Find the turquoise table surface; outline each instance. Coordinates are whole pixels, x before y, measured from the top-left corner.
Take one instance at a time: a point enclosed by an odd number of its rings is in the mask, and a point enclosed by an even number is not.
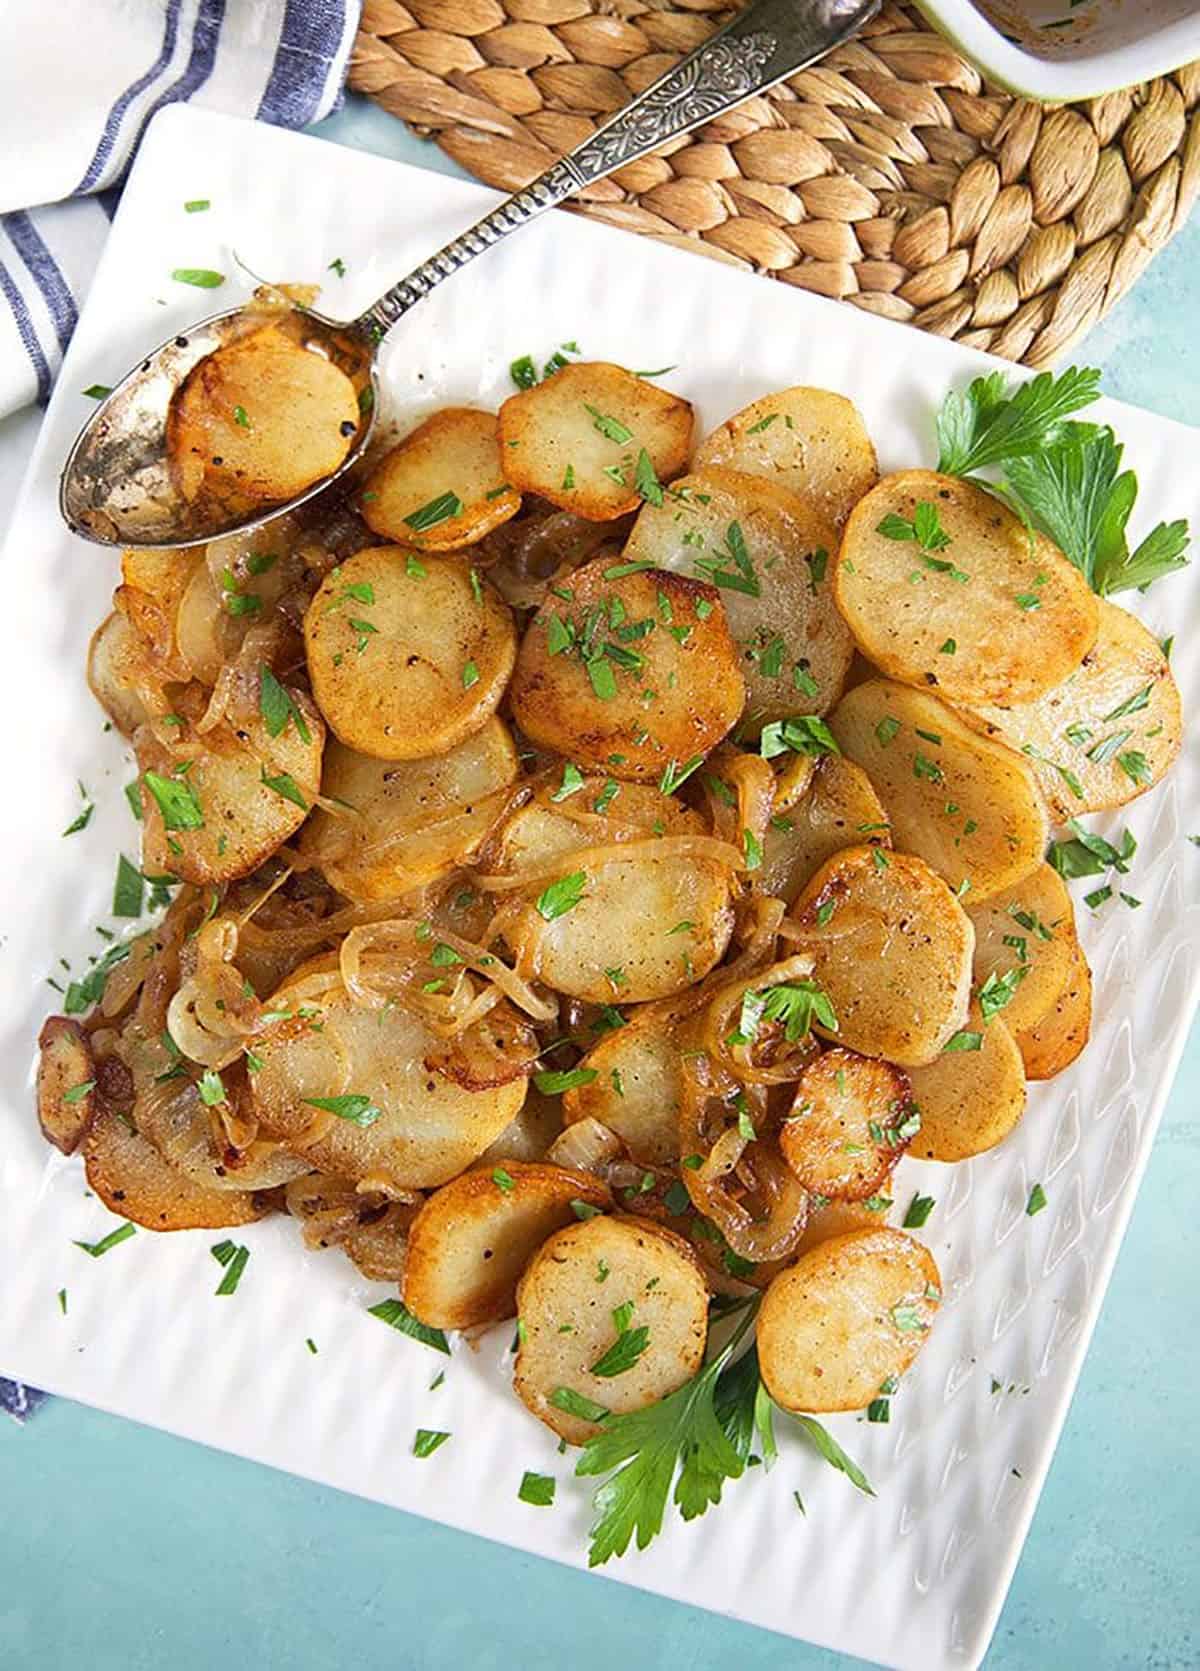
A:
[[[369,1661],[396,1671],[487,1671],[517,1663],[526,1671],[611,1671],[612,1665],[685,1667],[689,1671],[825,1671],[858,1663],[529,1557],[62,1401],[51,1401],[25,1429],[0,1421],[0,1666],[6,1671],[154,1671],[332,1670]],[[1200,1029],[1193,1031],[1053,1467],[987,1662],[988,1671],[1189,1671],[1200,1666],[1200,1425],[1194,1412],[1200,1377]],[[1107,392],[1200,426],[1200,218],[1180,236],[1076,357],[1103,368]],[[316,130],[340,142],[452,171],[439,155],[362,100]],[[795,1531],[798,1564],[808,1539],[837,1533],[808,1523]],[[719,1536],[719,1519],[708,1519],[693,1534]]]

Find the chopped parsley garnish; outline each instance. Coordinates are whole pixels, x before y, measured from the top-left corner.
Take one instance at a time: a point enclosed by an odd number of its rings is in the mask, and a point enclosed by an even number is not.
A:
[[[306,812],[310,809],[308,803],[291,774],[283,773],[273,776],[269,775],[263,765],[260,780],[263,785]]]
[[[772,722],[762,728],[760,742],[760,755],[765,759],[772,758],[789,750],[814,757],[826,754],[837,754],[841,752],[835,738],[824,720],[815,715],[807,714]]]
[[[1038,1182],[1034,1184],[1030,1192],[1025,1210],[1028,1217],[1034,1216],[1047,1205],[1047,1198],[1042,1185]]]
[[[555,1498],[556,1481],[554,1477],[525,1470],[518,1491],[518,1499],[533,1506],[552,1506]]]
[[[413,1456],[421,1459],[428,1458],[452,1436],[449,1432],[436,1430],[418,1429],[415,1435],[412,1450]]]
[[[590,1368],[590,1373],[603,1378],[614,1378],[627,1372],[634,1367],[649,1345],[650,1333],[648,1326],[640,1326],[619,1331],[615,1341]]]
[[[184,211],[189,214],[204,212],[210,209],[211,205],[211,200],[205,199],[188,200],[184,204]]]
[[[1014,967],[1001,976],[992,971],[979,989],[977,995],[981,1012],[985,1023],[991,1019],[1011,1002],[1022,979],[1028,971],[1025,967]]]
[[[368,1308],[368,1314],[374,1317],[423,1344],[448,1355],[450,1350],[445,1334],[441,1329],[433,1328],[421,1322],[409,1312],[403,1302],[397,1299],[388,1299]]]
[[[405,524],[416,533],[424,532],[461,514],[463,510],[463,502],[456,493],[448,490],[403,518]]]
[[[91,1243],[76,1240],[72,1243],[93,1258],[99,1258],[118,1245],[136,1234],[136,1226],[127,1222],[120,1225],[97,1242]]]
[[[148,770],[143,774],[143,781],[158,806],[164,829],[189,831],[204,828],[204,820],[199,800],[191,784],[179,776],[165,777],[156,772]]]
[[[943,1054],[955,1052],[975,1052],[982,1049],[983,1041],[983,1034],[977,1031],[960,1031],[952,1037],[944,1047]]]
[[[743,531],[739,522],[733,521],[728,526],[726,533],[726,549],[715,557],[698,557],[694,559],[694,566],[704,579],[716,587],[741,592],[754,597],[761,597],[761,588],[748,552]]]
[[[663,488],[647,451],[643,447],[638,454],[635,466],[634,484],[642,499],[655,506],[662,506],[664,501]]]
[[[933,1210],[936,1203],[935,1198],[917,1193],[913,1197],[906,1211],[902,1224],[902,1228],[919,1228],[924,1226]]]
[[[327,1112],[351,1124],[364,1129],[372,1125],[381,1118],[382,1112],[367,1095],[351,1093],[328,1098],[310,1097],[302,1099],[305,1105]]]
[[[659,785],[660,791],[665,794],[673,794],[703,763],[705,757],[701,754],[696,754],[680,767],[675,760],[669,761],[662,774]]]
[[[618,419],[610,415],[602,413],[594,406],[585,402],[585,409],[593,419],[593,428],[610,440],[620,444],[628,442],[633,439],[633,432]]]
[[[229,1240],[225,1240],[209,1249],[213,1256],[224,1268],[224,1274],[215,1292],[216,1296],[227,1297],[233,1294],[237,1289],[250,1257],[250,1249],[243,1245],[237,1245]]]
[[[515,1182],[510,1173],[501,1167],[495,1167],[492,1173],[492,1180],[496,1187],[503,1193],[511,1193],[515,1188]]]
[[[571,873],[549,884],[539,896],[536,902],[536,909],[545,921],[552,921],[568,912],[580,903],[587,878],[584,871]]]
[[[111,911],[116,917],[135,918],[141,915],[144,895],[144,879],[141,873],[122,853],[118,859]]]
[[[471,689],[479,680],[480,676],[477,665],[474,660],[468,660],[463,667],[461,678],[463,690]]]
[[[534,1075],[534,1083],[538,1091],[545,1095],[556,1095],[591,1084],[598,1077],[597,1070],[577,1067],[566,1071],[542,1071]]]
[[[196,268],[177,268],[172,271],[170,276],[175,281],[201,288],[210,289],[217,288],[225,282],[225,275],[210,269]]]
[[[512,380],[519,389],[526,390],[535,386],[538,381],[537,369],[531,356],[523,355],[512,361],[509,369]]]
[[[260,666],[260,712],[268,735],[273,738],[278,737],[283,731],[290,719],[295,725],[297,734],[306,745],[311,743],[311,734],[302,714],[288,691],[278,680],[270,668],[265,663]]]
[[[112,387],[98,384],[93,384],[81,392],[85,397],[99,400],[105,398],[112,393]]]
[[[875,531],[892,541],[915,541],[923,551],[934,552],[943,549],[951,543],[951,538],[941,525],[937,507],[931,501],[918,501],[915,507],[912,520],[908,520],[895,513],[888,513],[877,526]]]
[[[887,748],[901,729],[901,723],[890,715],[880,719],[875,728],[875,735],[880,747]]]
[[[1052,842],[1047,856],[1050,864],[1066,880],[1099,874],[1110,867],[1125,875],[1137,848],[1137,840],[1128,829],[1123,832],[1119,848],[1085,828],[1076,820],[1070,820],[1068,826],[1072,833],[1072,840]]]

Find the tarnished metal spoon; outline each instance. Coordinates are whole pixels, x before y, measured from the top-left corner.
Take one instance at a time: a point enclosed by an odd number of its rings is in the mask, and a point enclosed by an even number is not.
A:
[[[376,364],[380,344],[396,322],[439,283],[515,229],[589,185],[803,69],[853,33],[878,10],[882,0],[756,0],[568,154],[389,289],[354,321],[335,321],[314,310],[301,308],[303,338],[317,350],[331,353],[360,386],[378,395]],[[128,547],[187,547],[260,523],[313,497],[351,467],[371,438],[378,399],[363,398],[364,415],[341,466],[286,503],[266,504],[240,516],[201,500],[187,501],[176,487],[167,460],[166,427],[171,401],[191,369],[246,328],[247,311],[240,308],[213,315],[158,347],[120,382],[97,409],[74,442],[60,480],[60,510],[72,531],[96,543]]]

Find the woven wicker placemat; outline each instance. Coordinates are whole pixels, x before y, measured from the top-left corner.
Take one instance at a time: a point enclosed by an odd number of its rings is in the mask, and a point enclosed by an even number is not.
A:
[[[1039,368],[1057,361],[1119,300],[1186,219],[1200,181],[1200,61],[1157,80],[1074,105],[1048,108],[997,89],[908,6],[889,5],[858,37],[791,81],[579,194],[575,210]],[[524,185],[722,23],[732,9],[722,0],[366,0],[349,83],[427,136],[482,182],[510,190]]]

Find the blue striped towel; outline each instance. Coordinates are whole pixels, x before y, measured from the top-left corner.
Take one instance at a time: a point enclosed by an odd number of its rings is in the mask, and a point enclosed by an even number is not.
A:
[[[288,127],[306,126],[337,108],[362,0],[54,0],[5,0],[0,6],[0,418],[36,400],[46,402],[99,256],[124,176],[148,122],[166,103],[186,101]],[[0,1377],[0,1411],[21,1422],[36,1409],[44,1394]]]
[[[105,238],[122,180],[149,120],[167,103],[183,101],[288,127],[306,126],[337,108],[362,0],[54,0],[5,0],[0,6],[0,418],[34,401],[46,402]]]

